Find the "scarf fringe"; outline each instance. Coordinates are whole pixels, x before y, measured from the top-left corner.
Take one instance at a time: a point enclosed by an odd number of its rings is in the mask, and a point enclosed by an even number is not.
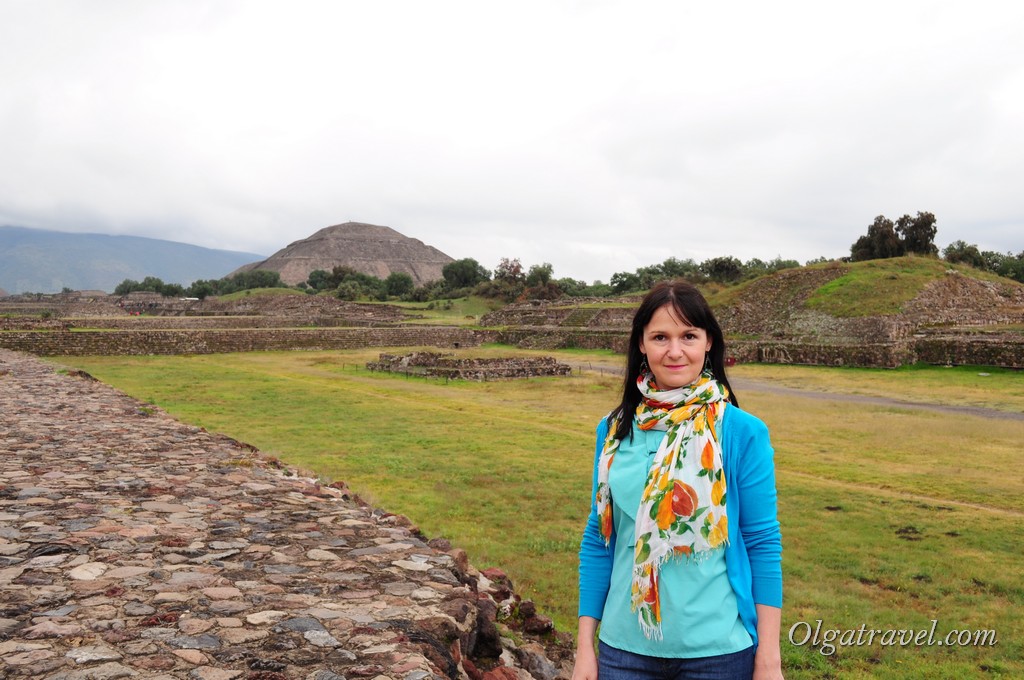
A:
[[[640,628],[647,639],[654,640],[659,642],[663,640],[663,636],[662,627],[660,623],[652,625],[646,623],[641,616],[639,619]]]

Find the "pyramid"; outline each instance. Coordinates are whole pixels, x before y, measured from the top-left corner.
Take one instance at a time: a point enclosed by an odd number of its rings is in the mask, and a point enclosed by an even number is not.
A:
[[[442,268],[454,259],[417,239],[410,238],[389,227],[355,222],[347,222],[321,229],[305,239],[295,241],[265,260],[242,267],[237,272],[260,270],[278,271],[284,284],[294,285],[307,280],[310,273],[316,270],[330,271],[337,266],[347,266],[366,274],[385,280],[391,273],[402,272],[409,274],[417,287],[442,278]]]

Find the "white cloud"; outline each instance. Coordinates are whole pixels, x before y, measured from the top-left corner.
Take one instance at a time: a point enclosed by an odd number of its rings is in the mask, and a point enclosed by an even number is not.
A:
[[[556,276],[607,280],[614,273],[675,257],[808,258],[843,255],[875,216],[931,211],[938,215],[939,245],[961,238],[987,249],[1020,251],[1024,216],[1021,115],[1024,107],[1024,52],[1017,34],[1024,8],[1015,2],[866,2],[840,7],[833,3],[525,2],[194,2],[103,0],[95,2],[11,2],[0,6],[0,82],[0,222],[57,229],[146,235],[212,247],[270,253],[327,225],[354,220],[385,224],[458,257],[474,257],[491,269],[504,256],[554,264]]]

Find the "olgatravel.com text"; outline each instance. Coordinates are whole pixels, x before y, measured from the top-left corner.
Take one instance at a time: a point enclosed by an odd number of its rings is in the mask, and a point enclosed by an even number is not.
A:
[[[998,643],[996,630],[951,630],[944,635],[937,633],[938,620],[931,620],[931,629],[872,629],[863,624],[858,628],[850,629],[825,628],[821,619],[811,622],[798,621],[791,626],[788,635],[789,642],[797,647],[807,644],[818,648],[821,655],[830,656],[840,647],[849,646],[862,646],[876,644],[883,646],[994,646]]]

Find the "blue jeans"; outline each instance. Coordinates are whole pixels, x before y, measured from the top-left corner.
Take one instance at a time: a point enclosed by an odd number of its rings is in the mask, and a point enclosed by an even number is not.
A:
[[[598,654],[598,680],[750,680],[753,672],[755,646],[729,654],[696,658],[664,658],[647,656],[620,650],[599,641]]]

